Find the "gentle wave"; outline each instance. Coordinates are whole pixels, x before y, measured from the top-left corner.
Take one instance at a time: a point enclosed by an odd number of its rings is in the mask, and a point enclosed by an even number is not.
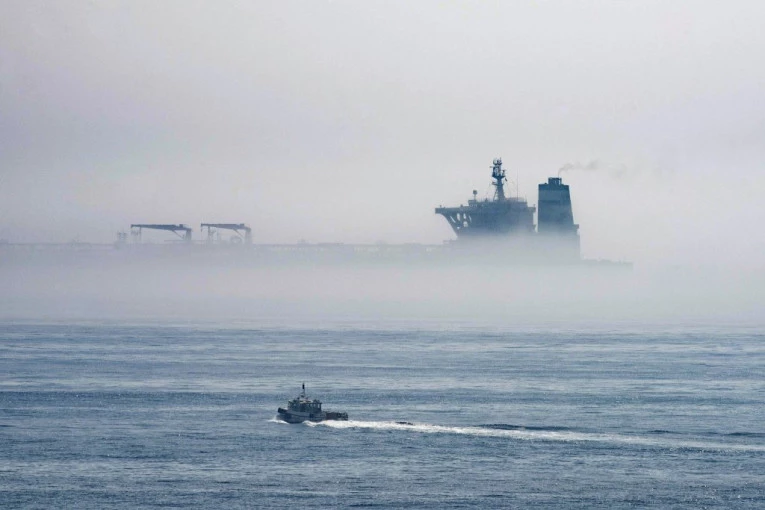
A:
[[[488,424],[480,425],[481,428],[493,429],[506,430],[520,430],[543,431],[572,431],[576,430],[569,427],[557,426],[542,427],[536,426],[528,426],[508,424],[494,423],[496,424]]]
[[[322,426],[337,429],[370,429],[386,431],[404,431],[422,433],[452,434],[534,441],[593,442],[631,444],[649,447],[673,449],[719,450],[754,451],[765,452],[765,445],[757,444],[723,443],[719,442],[678,440],[645,436],[587,432],[581,432],[555,427],[548,429],[538,427],[531,429],[518,426],[448,426],[418,423],[379,421],[350,421],[303,422],[310,427]]]

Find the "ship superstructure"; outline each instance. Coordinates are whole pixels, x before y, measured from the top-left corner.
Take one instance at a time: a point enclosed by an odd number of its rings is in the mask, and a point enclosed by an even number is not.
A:
[[[506,179],[501,158],[493,159],[491,178],[495,191],[493,199],[478,200],[476,189],[466,205],[436,208],[435,213],[445,217],[457,237],[457,243],[464,246],[477,245],[476,241],[506,241],[501,246],[508,254],[541,260],[579,260],[580,254],[578,225],[574,223],[569,186],[562,183],[561,177],[552,177],[545,183],[539,185],[538,211],[523,198],[506,196],[504,186]],[[537,212],[538,227],[534,222],[534,212]]]
[[[473,190],[473,198],[468,200],[468,204],[455,207],[436,207],[435,212],[445,217],[459,239],[470,238],[504,236],[516,234],[528,234],[534,232],[534,217],[535,207],[529,206],[526,200],[518,197],[506,197],[504,186],[506,179],[501,158],[493,160],[492,171],[493,184],[495,188],[494,199],[477,200],[477,190]]]

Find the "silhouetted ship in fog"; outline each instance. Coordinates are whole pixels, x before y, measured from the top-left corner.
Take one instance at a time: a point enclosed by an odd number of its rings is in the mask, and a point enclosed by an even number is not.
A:
[[[136,223],[130,225],[130,233],[120,232],[114,245],[75,243],[68,245],[42,245],[0,244],[7,251],[23,253],[46,251],[75,252],[84,257],[87,252],[118,253],[117,258],[149,259],[169,254],[179,263],[198,258],[221,257],[238,262],[247,261],[268,264],[293,263],[373,263],[386,262],[466,264],[487,263],[514,266],[542,265],[589,266],[629,268],[629,263],[598,260],[583,260],[580,255],[579,225],[574,222],[570,190],[560,177],[551,177],[538,186],[537,208],[518,196],[509,196],[506,190],[506,173],[498,157],[490,167],[494,194],[492,198],[478,199],[476,189],[465,205],[435,208],[435,213],[444,216],[457,238],[437,245],[421,244],[365,244],[319,243],[271,244],[253,243],[252,229],[244,223],[201,223],[200,229],[207,234],[201,242],[192,240],[193,229],[185,224]],[[143,230],[157,230],[174,233],[178,238],[172,243],[143,243]],[[222,236],[226,231],[232,234],[227,243]]]
[[[449,243],[455,252],[468,256],[472,254],[501,258],[509,262],[548,262],[575,263],[580,261],[579,226],[574,223],[569,187],[563,184],[561,177],[550,177],[547,183],[539,184],[538,209],[538,227],[534,223],[535,207],[529,205],[524,198],[508,196],[505,191],[506,176],[502,164],[502,160],[498,158],[493,161],[491,178],[495,190],[493,199],[478,200],[477,191],[473,189],[473,197],[467,204],[454,207],[437,207],[434,212],[445,217],[457,237],[456,241]]]

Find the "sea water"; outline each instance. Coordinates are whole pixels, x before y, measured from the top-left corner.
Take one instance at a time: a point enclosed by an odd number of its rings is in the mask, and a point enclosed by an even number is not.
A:
[[[0,325],[0,508],[141,508],[164,507],[239,508],[415,507],[424,508],[504,507],[583,508],[765,508],[765,336],[757,331],[741,329],[567,330],[455,327],[432,324],[263,327],[253,325],[5,322]],[[304,381],[308,395],[323,400],[325,409],[349,412],[350,421],[288,425],[276,420],[276,409],[298,393]]]

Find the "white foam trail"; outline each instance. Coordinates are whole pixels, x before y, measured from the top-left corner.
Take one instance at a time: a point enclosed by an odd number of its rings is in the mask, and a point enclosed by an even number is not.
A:
[[[765,451],[765,445],[734,444],[715,442],[673,440],[669,438],[656,438],[644,436],[633,436],[617,434],[577,432],[573,431],[554,431],[515,429],[499,429],[467,426],[463,427],[413,423],[406,423],[375,421],[350,421],[327,421],[318,423],[308,422],[303,422],[310,427],[322,426],[338,429],[367,429],[416,432],[421,433],[434,433],[467,435],[485,437],[509,438],[519,440],[544,441],[583,442],[622,443],[672,449],[685,448],[711,450]]]

